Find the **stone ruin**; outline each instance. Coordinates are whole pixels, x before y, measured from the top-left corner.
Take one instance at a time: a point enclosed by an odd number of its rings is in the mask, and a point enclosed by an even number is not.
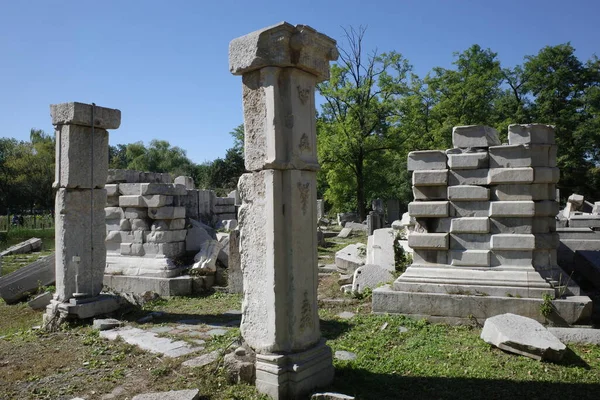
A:
[[[214,283],[217,270],[216,261],[221,258],[227,265],[230,254],[240,251],[236,247],[231,249],[229,240],[219,243],[216,234],[210,225],[235,227],[236,221],[235,197],[217,197],[213,191],[195,189],[191,177],[177,177],[173,184],[170,174],[143,172],[127,170],[109,170],[107,183],[106,220],[106,242],[107,254],[104,284],[113,291],[139,294],[150,291],[162,296],[187,295],[210,288]],[[184,261],[195,256],[200,260],[192,268],[197,267],[200,276],[188,275],[190,265]],[[222,250],[227,254],[219,258]],[[241,292],[239,287],[235,292]]]
[[[256,388],[276,399],[299,398],[316,387],[328,385],[333,379],[332,352],[321,338],[317,305],[318,266],[317,261],[317,223],[316,172],[319,167],[317,157],[315,91],[316,84],[329,78],[329,61],[337,59],[336,41],[304,25],[294,26],[284,22],[232,40],[229,51],[230,72],[242,76],[245,136],[245,167],[249,172],[241,177],[238,186],[242,203],[239,211],[241,260],[244,280],[241,331],[246,344],[256,352]]]
[[[509,125],[509,145],[501,145],[496,130],[482,126],[462,126],[453,128],[452,137],[454,148],[444,151],[414,151],[408,155],[408,168],[412,173],[414,201],[409,204],[409,215],[414,221],[407,242],[413,250],[413,263],[392,285],[376,289],[373,294],[373,311],[464,320],[468,315],[481,319],[510,311],[544,322],[539,310],[544,295],[559,298],[553,301],[558,320],[570,324],[590,318],[591,300],[584,296],[564,296],[578,294],[578,289],[557,264],[558,238],[555,219],[558,209],[555,186],[559,178],[553,127],[546,125]]]

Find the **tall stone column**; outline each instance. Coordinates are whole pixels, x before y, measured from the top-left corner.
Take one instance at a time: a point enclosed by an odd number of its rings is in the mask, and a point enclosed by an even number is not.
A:
[[[120,126],[121,111],[74,102],[50,105],[52,120],[56,135],[56,162],[54,187],[56,191],[55,209],[56,275],[56,292],[44,318],[44,325],[50,329],[56,327],[61,321],[70,316],[85,318],[111,311],[118,307],[116,299],[106,296],[99,296],[103,285],[103,275],[106,262],[106,252],[105,237],[106,233],[105,218],[106,191],[104,187],[108,171],[108,133],[106,129],[116,129]]]
[[[316,116],[314,94],[316,84],[329,78],[329,61],[337,59],[336,41],[304,25],[293,26],[284,22],[235,39],[230,44],[230,71],[236,75],[242,75],[245,137],[245,167],[250,172],[241,177],[238,186],[242,201],[239,213],[241,262],[243,274],[244,297],[241,330],[246,343],[256,351],[256,385],[258,390],[277,399],[297,398],[317,387],[329,384],[333,377],[331,350],[321,338],[317,305],[317,288],[318,282],[317,251],[316,172],[319,168],[316,147]]]

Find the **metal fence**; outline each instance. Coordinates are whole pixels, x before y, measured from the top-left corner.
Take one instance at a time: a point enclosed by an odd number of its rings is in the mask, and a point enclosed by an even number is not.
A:
[[[46,229],[54,227],[54,217],[50,214],[36,214],[32,215],[16,214],[8,214],[6,215],[0,216],[0,231],[8,231],[14,228],[33,229]]]

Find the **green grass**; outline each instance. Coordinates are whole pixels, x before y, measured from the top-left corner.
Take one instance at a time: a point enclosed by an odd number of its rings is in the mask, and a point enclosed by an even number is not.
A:
[[[569,351],[561,363],[540,362],[521,356],[506,353],[487,344],[479,338],[480,330],[469,326],[456,327],[413,320],[402,316],[370,315],[358,315],[351,320],[325,319],[322,324],[323,333],[333,350],[345,350],[355,352],[358,357],[352,361],[335,361],[336,376],[332,389],[356,396],[361,399],[396,399],[409,397],[420,399],[533,398],[537,399],[568,398],[596,398],[600,383],[600,346],[569,346]],[[400,326],[408,328],[407,332],[399,333]]]

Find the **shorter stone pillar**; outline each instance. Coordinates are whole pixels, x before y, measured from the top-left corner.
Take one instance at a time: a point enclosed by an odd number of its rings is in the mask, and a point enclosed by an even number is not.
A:
[[[56,268],[56,292],[44,316],[44,326],[48,329],[56,328],[67,317],[87,318],[112,311],[119,307],[115,298],[108,296],[99,296],[103,286],[103,275],[106,262],[105,237],[106,233],[104,208],[107,196],[104,188],[108,171],[108,133],[106,129],[115,129],[119,127],[121,114],[119,110],[105,108],[92,105],[74,102],[54,105],[50,105],[52,120],[56,134],[56,170],[54,186],[56,190],[55,214]]]
[[[245,166],[250,172],[240,178],[238,188],[243,202],[239,210],[241,262],[244,291],[241,330],[244,340],[256,353],[256,385],[258,390],[276,399],[300,399],[316,387],[328,385],[333,377],[332,353],[321,338],[317,305],[318,270],[317,265],[317,225],[316,172],[319,167],[317,157],[314,89],[317,83],[329,78],[329,61],[337,58],[336,42],[305,25],[292,26],[286,22],[251,33],[230,43],[230,71],[243,77],[243,94],[245,125]]]

